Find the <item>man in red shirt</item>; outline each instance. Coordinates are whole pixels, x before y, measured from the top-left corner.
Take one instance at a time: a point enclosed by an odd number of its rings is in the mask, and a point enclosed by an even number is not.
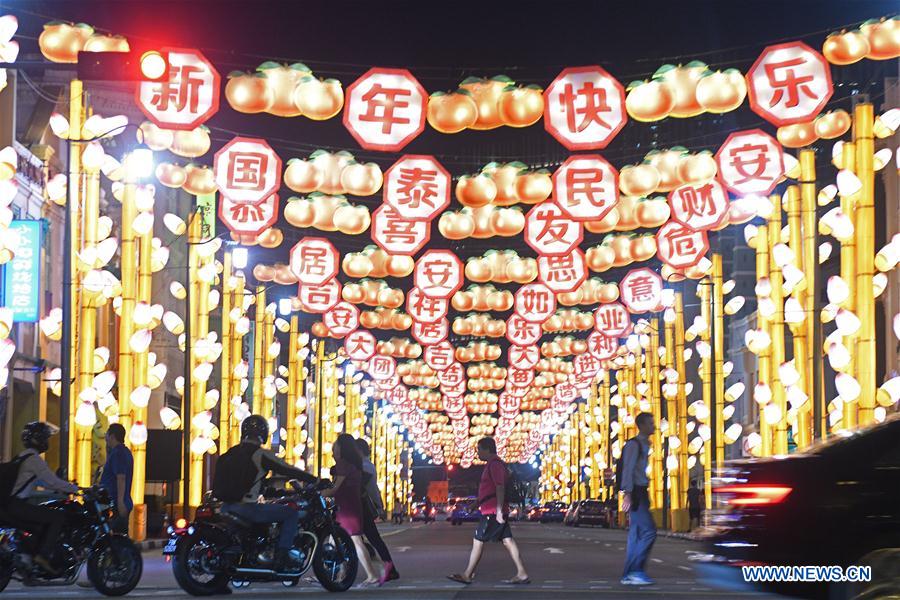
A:
[[[484,437],[477,444],[478,456],[485,464],[478,490],[478,502],[482,515],[474,536],[473,545],[468,565],[464,572],[447,576],[451,580],[466,584],[472,583],[476,569],[482,556],[484,541],[502,541],[515,565],[518,573],[512,578],[503,582],[513,584],[529,584],[530,580],[521,559],[518,547],[514,539],[507,519],[509,508],[506,498],[506,489],[508,474],[506,465],[497,455],[494,438]]]

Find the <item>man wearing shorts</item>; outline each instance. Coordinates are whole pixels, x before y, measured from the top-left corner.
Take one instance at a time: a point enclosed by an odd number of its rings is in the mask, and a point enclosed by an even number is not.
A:
[[[481,559],[484,543],[490,541],[503,542],[518,571],[513,578],[503,581],[510,584],[529,584],[530,580],[520,557],[519,549],[513,537],[507,518],[509,507],[506,501],[507,469],[506,465],[497,455],[494,438],[484,437],[477,444],[478,456],[485,464],[478,490],[478,502],[482,515],[474,536],[473,545],[468,565],[464,572],[447,576],[451,580],[465,584],[472,583],[476,569]]]

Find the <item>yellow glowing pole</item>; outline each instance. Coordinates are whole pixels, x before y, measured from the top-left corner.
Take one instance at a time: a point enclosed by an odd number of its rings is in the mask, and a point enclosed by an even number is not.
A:
[[[78,341],[77,345],[78,383],[76,388],[79,392],[92,387],[94,378],[93,357],[96,336],[97,306],[96,298],[91,299],[82,291],[81,295],[82,303],[81,310],[76,313],[79,323]],[[87,182],[83,208],[83,248],[93,247],[97,242],[97,223],[99,216],[100,184],[98,167],[91,165],[85,168],[87,175]],[[89,486],[91,482],[91,463],[92,427],[77,426],[77,447],[76,480],[80,486]],[[80,398],[76,398],[76,402],[81,402]]]
[[[256,291],[253,348],[254,352],[253,363],[252,398],[252,406],[253,412],[260,412],[263,407],[263,358],[266,351],[264,347],[265,328],[266,290],[264,286],[257,284]]]
[[[813,268],[814,257],[807,257],[803,254],[800,203],[800,194],[798,186],[792,185],[786,189],[785,197],[789,234],[789,244],[794,256],[793,265],[806,274]],[[805,392],[809,389],[809,383],[810,375],[807,370],[807,357],[806,326],[803,322],[795,325],[790,325],[792,337],[794,365],[799,375],[798,387]],[[794,437],[798,448],[802,449],[809,445],[811,440],[811,416],[812,400],[811,398],[797,410],[797,428]],[[805,282],[793,288],[790,295],[796,299],[801,306],[806,307],[807,284]],[[805,317],[811,318],[810,314]]]
[[[314,429],[313,428],[314,442],[315,473],[321,477],[322,470],[324,466],[322,454],[323,413],[324,407],[324,386],[322,381],[324,368],[324,340],[317,340],[315,367],[316,371],[315,394]]]
[[[757,281],[769,277],[769,271],[768,225],[760,225],[755,236],[754,245],[756,252],[756,267]],[[761,437],[760,456],[772,456],[773,442],[772,428],[765,418],[765,405],[759,403],[759,432]],[[771,391],[773,387],[773,369],[770,346],[758,353],[758,381],[767,385]],[[770,322],[757,310],[757,325],[759,330],[770,333]]]
[[[234,327],[230,317],[233,295],[232,267],[231,252],[226,250],[223,259],[223,270],[221,275],[222,287],[221,312],[221,340],[222,346],[221,359],[221,374],[219,412],[219,450],[224,453],[231,445],[230,431],[231,409],[231,386],[233,366],[231,354],[233,346],[232,339]]]
[[[712,311],[714,323],[714,336],[712,350],[715,374],[714,389],[714,406],[710,409],[715,411],[716,418],[715,435],[715,467],[720,467],[724,464],[725,428],[724,408],[725,402],[725,387],[724,362],[725,350],[724,299],[723,288],[722,255],[716,252],[712,258]]]
[[[672,317],[664,319],[665,366],[666,370],[676,370],[675,353],[676,354],[674,308],[672,308]],[[678,469],[668,470],[668,490],[670,510],[674,512],[681,508],[681,493]],[[666,393],[666,416],[668,424],[667,438],[677,437],[679,427],[676,407],[677,393]],[[674,456],[677,464],[677,450],[672,448],[670,443],[669,448],[669,455]],[[675,526],[674,516],[672,520],[673,527]],[[662,459],[667,460],[668,456]]]
[[[134,310],[138,293],[138,251],[139,239],[132,225],[138,214],[136,203],[136,184],[132,171],[129,167],[131,161],[125,157],[125,174],[121,214],[121,259],[120,263],[121,273],[122,299],[119,324],[118,391],[119,411],[119,420],[128,432],[132,425],[134,412],[130,400],[131,394],[136,386],[135,380],[138,369],[137,358],[130,345],[130,341],[136,330],[134,323]]]
[[[610,387],[609,380],[610,372],[606,369],[602,369],[600,375],[600,382],[598,386],[600,417],[597,429],[600,434],[599,447],[600,457],[600,466],[605,471],[610,466],[609,453],[609,413]],[[601,474],[600,484],[602,496],[604,500],[608,498],[608,494],[606,490],[606,479],[605,474]]]
[[[131,516],[132,524],[132,537],[142,541],[146,536],[146,508],[145,501],[146,457],[146,443],[128,444],[132,446],[134,465],[132,487],[132,497],[134,508]],[[149,306],[152,298],[152,267],[151,263],[153,234],[152,230],[138,236],[139,252],[137,280],[137,300]],[[147,386],[149,378],[149,348],[134,355],[133,362],[135,369],[133,387]],[[147,407],[132,406],[133,423],[147,425]]]
[[[769,321],[771,345],[772,400],[778,408],[781,416],[774,428],[773,452],[780,455],[787,454],[788,443],[787,434],[788,423],[785,388],[780,379],[778,368],[785,360],[783,279],[781,266],[776,263],[773,248],[781,242],[782,219],[782,204],[779,196],[774,195],[770,197],[772,211],[768,219],[769,278],[771,286],[771,299],[774,306],[774,313]]]
[[[807,287],[806,302],[804,306],[807,350],[806,354],[807,364],[806,368],[808,386],[805,391],[809,397],[811,402],[816,404],[812,414],[818,414],[818,422],[815,427],[823,438],[826,434],[828,421],[823,392],[821,393],[822,372],[821,365],[821,349],[816,347],[816,333],[819,327],[819,316],[816,312],[816,282],[818,254],[817,240],[817,202],[815,156],[815,151],[811,149],[802,149],[799,154],[800,171],[801,217],[803,233],[803,241],[802,245],[804,257],[809,260],[809,268],[804,270]]]
[[[841,305],[844,309],[856,313],[857,303],[856,294],[857,282],[856,278],[857,260],[855,235],[849,239],[840,243],[840,276],[847,286],[849,292],[847,298]],[[855,377],[859,376],[856,370],[856,346],[857,336],[855,335],[844,336],[842,342],[849,352],[850,359],[843,372]],[[852,195],[841,195],[840,200],[841,210],[857,227],[856,206],[859,200],[859,193]],[[845,142],[842,146],[842,167],[852,172],[856,171],[856,145],[852,142]],[[859,404],[854,405],[844,404],[842,422],[844,429],[853,430],[857,427],[858,410]]]
[[[599,442],[598,438],[602,427],[602,423],[598,415],[599,409],[599,396],[597,383],[593,382],[590,388],[590,394],[588,399],[589,407],[587,419],[590,421],[590,425],[587,429],[590,436],[590,459],[588,463],[591,469],[590,478],[590,498],[600,498],[600,479],[602,467],[598,458],[599,450]]]
[[[663,478],[663,454],[662,433],[659,426],[662,417],[659,372],[659,319],[655,317],[649,320],[649,345],[646,355],[647,362],[646,369],[646,378],[649,385],[649,397],[654,421],[657,425],[652,440],[653,453],[651,474],[654,487],[654,500],[652,504],[655,510],[662,511],[664,491]]]
[[[261,376],[263,380],[272,377],[273,369],[274,357],[270,355],[270,349],[274,341],[274,332],[275,304],[271,303],[265,307],[264,322],[264,331],[262,371]],[[273,403],[274,397],[269,397],[266,393],[264,384],[263,389],[261,414],[268,419],[274,417],[274,408]]]
[[[243,361],[243,340],[244,334],[237,331],[236,320],[232,322],[231,361],[229,368],[230,383],[229,388],[231,397],[221,397],[231,405],[233,398],[241,398],[243,394],[242,390],[244,378],[234,375],[234,368]],[[242,272],[238,271],[234,274],[236,284],[232,294],[234,299],[232,310],[238,308],[241,317],[246,316],[245,301],[245,279]],[[229,422],[230,433],[229,438],[233,446],[240,441],[239,422],[232,417]]]
[[[79,248],[82,193],[82,185],[81,158],[84,145],[74,141],[69,144],[68,208],[71,216],[70,223],[71,247],[64,249],[70,255],[66,258],[71,264],[71,281],[65,282],[63,293],[70,294],[72,320],[81,313],[79,303],[80,296],[79,287],[80,278],[75,250]],[[77,472],[79,453],[79,427],[75,422],[75,417],[79,403],[77,379],[73,374],[71,382],[62,381],[61,385],[69,385],[68,439],[60,442],[69,445],[68,462],[67,473],[81,483],[84,475]],[[69,100],[69,137],[80,139],[84,120],[84,104],[83,85],[80,80],[74,79],[70,81]],[[72,325],[71,349],[61,349],[70,353],[71,374],[79,373],[79,357],[77,351],[79,331]],[[88,478],[83,485],[90,485],[89,473]],[[90,428],[87,428],[88,439],[90,439]]]
[[[675,314],[674,331],[675,354],[674,359],[678,376],[676,401],[675,408],[677,427],[677,433],[680,443],[676,453],[678,460],[678,469],[676,475],[678,480],[673,488],[677,488],[680,494],[679,501],[680,506],[686,506],[686,493],[689,480],[687,426],[687,408],[686,387],[687,377],[684,353],[685,347],[685,341],[683,297],[681,292],[677,292],[675,296],[674,309]]]
[[[287,436],[285,444],[285,451],[284,460],[293,466],[296,460],[294,449],[298,442],[296,418],[297,414],[297,402],[301,393],[301,379],[302,363],[299,359],[299,317],[296,313],[291,316],[289,337],[288,382],[288,396],[286,402],[286,426]]]
[[[700,298],[700,311],[701,317],[706,325],[699,335],[700,340],[706,343],[711,351],[710,340],[710,327],[712,323],[711,307],[712,291],[712,280],[708,278],[699,283],[697,292]],[[715,407],[712,402],[712,357],[711,353],[706,356],[701,356],[702,399],[710,414],[705,425],[711,425],[711,414]],[[705,496],[707,500],[707,509],[711,508],[711,501],[712,493],[711,484],[713,452],[712,451],[712,439],[703,440],[703,473]]]
[[[192,248],[202,240],[202,222],[198,215],[191,219],[189,240],[191,252],[191,262],[192,270],[190,283],[198,293],[191,298],[196,298],[196,313],[192,315],[192,330],[196,324],[194,340],[207,339],[209,326],[208,319],[210,282],[202,280],[199,275],[200,269],[213,258],[200,259]],[[204,411],[204,402],[206,390],[206,382],[193,378],[193,369],[201,362],[196,355],[195,346],[192,345],[192,372],[190,376],[190,381],[184,385],[192,384],[192,413],[189,418],[191,420],[183,425],[191,432],[191,440],[196,439],[201,433],[193,431],[193,417]],[[190,465],[190,486],[188,502],[190,506],[195,507],[199,505],[202,500],[203,488],[203,469],[205,453],[196,453],[192,451]]]
[[[856,172],[862,184],[856,208],[855,236],[856,240],[857,314],[861,322],[856,347],[858,380],[860,385],[860,394],[858,400],[858,422],[861,427],[873,424],[876,393],[876,342],[875,319],[876,315],[873,284],[875,248],[874,170],[873,104],[866,102],[855,105],[853,124],[853,136],[856,147]]]

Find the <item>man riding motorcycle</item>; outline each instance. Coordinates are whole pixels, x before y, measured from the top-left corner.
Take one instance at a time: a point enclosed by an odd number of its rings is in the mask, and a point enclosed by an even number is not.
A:
[[[52,556],[54,545],[64,523],[64,516],[62,512],[52,508],[27,502],[35,493],[36,486],[67,494],[77,492],[79,487],[56,476],[41,456],[49,448],[49,438],[59,431],[56,427],[44,422],[29,422],[23,429],[21,438],[26,449],[15,458],[19,461],[18,474],[5,508],[10,517],[29,526],[43,526],[43,531],[39,534],[38,552],[33,561],[52,574],[57,571],[52,565]]]
[[[263,480],[270,471],[280,475],[308,483],[318,481],[314,476],[292,466],[279,458],[271,451],[261,447],[269,438],[268,420],[259,415],[250,415],[241,423],[241,442],[220,457],[213,483],[213,495],[224,503],[222,509],[253,523],[279,523],[279,529],[275,565],[275,571],[287,571],[291,565],[290,552],[298,530],[299,513],[287,506],[274,504],[263,504],[258,502],[262,489]]]

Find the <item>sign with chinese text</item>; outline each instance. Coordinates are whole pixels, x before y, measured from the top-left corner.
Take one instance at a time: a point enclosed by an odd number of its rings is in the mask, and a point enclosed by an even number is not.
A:
[[[672,212],[672,219],[697,230],[715,229],[728,217],[729,209],[729,203],[728,194],[724,186],[717,180],[712,180],[705,183],[695,185],[689,184],[681,186],[671,191],[668,197],[668,201]]]
[[[526,215],[525,232],[525,242],[540,255],[559,255],[568,254],[574,248],[580,245],[583,239],[583,228],[582,224],[571,219],[565,214],[557,203],[549,201],[545,201],[533,207]]]
[[[238,203],[220,193],[218,209],[218,216],[233,233],[244,235],[258,235],[276,223],[278,218],[279,196],[275,194],[254,203]]]
[[[625,108],[625,91],[620,83],[599,66],[565,68],[544,92],[545,107],[544,120],[545,129],[569,150],[592,150],[605,148],[626,123],[627,115]]]
[[[320,286],[337,275],[339,267],[339,254],[331,242],[324,238],[306,237],[299,242],[291,249],[289,266],[292,273],[297,276],[300,283],[305,285]]]
[[[619,283],[620,299],[632,314],[656,311],[660,308],[662,301],[663,280],[658,274],[648,268],[640,268],[629,271]]]
[[[264,139],[235,137],[217,152],[214,159],[214,175],[220,194],[227,197],[235,204],[251,204],[262,201],[278,191],[281,184],[281,159]]]
[[[209,194],[196,195],[196,202],[197,210],[201,218],[201,240],[211,240],[216,237],[215,229],[216,219],[216,193]]]
[[[398,151],[424,130],[428,96],[424,89],[410,72],[404,69],[372,68],[347,88],[343,119],[344,125],[362,148],[388,152]]]
[[[576,221],[600,221],[614,208],[618,200],[619,191],[618,184],[618,171],[599,155],[578,155],[569,158],[552,174],[554,200],[567,215]]]
[[[656,236],[657,248],[657,256],[664,262],[677,269],[683,269],[696,265],[709,249],[709,245],[706,232],[696,230],[675,221],[669,221],[657,230]]]
[[[413,287],[407,295],[406,304],[408,314],[416,321],[424,323],[433,323],[437,322],[447,315],[449,307],[448,300],[429,297],[424,294],[420,288]]]
[[[587,268],[585,255],[578,247],[568,254],[548,256],[543,254],[538,257],[538,274],[539,280],[556,293],[574,292],[587,279]]]
[[[556,298],[554,293],[546,286],[540,283],[532,283],[520,287],[515,294],[515,312],[528,322],[540,324],[547,320],[556,311]]]
[[[220,76],[214,67],[199,50],[191,49],[163,48],[161,52],[168,55],[169,71],[167,80],[158,82],[142,81],[136,87],[136,99],[138,105],[147,117],[159,127],[166,129],[183,130],[193,130],[211,117],[218,110],[220,91]]]
[[[376,340],[370,332],[361,330],[356,330],[347,335],[344,346],[348,357],[352,360],[360,361],[364,361],[374,356],[376,349]]]
[[[414,285],[422,291],[426,296],[441,299],[448,299],[462,287],[464,266],[460,260],[451,250],[428,250],[417,259],[414,271]]]
[[[535,344],[539,341],[543,334],[540,324],[531,322],[514,312],[507,320],[506,337],[511,344],[523,346],[527,346]]]
[[[443,318],[433,323],[424,323],[417,321],[413,321],[411,329],[412,337],[422,345],[431,345],[440,343],[448,337],[450,327],[448,319]]]
[[[18,243],[14,250],[14,258],[3,266],[3,305],[12,311],[13,322],[36,322],[40,319],[39,310],[41,283],[40,279],[41,263],[41,249],[43,230],[43,220],[13,220],[8,229],[9,235],[18,235]]]
[[[331,334],[338,337],[344,336],[358,328],[359,324],[359,309],[354,305],[345,301],[341,301],[334,305],[333,307],[323,314],[323,322]]]
[[[372,215],[371,235],[376,244],[389,254],[394,255],[413,255],[417,252],[430,240],[431,224],[426,221],[413,221],[403,218],[390,204],[383,204],[376,209]]]
[[[790,42],[766,47],[746,75],[751,109],[777,127],[812,121],[825,106],[833,94],[833,87],[829,65],[823,56],[802,42]]]
[[[759,129],[731,133],[716,155],[720,177],[727,188],[734,193],[740,195],[766,195],[772,191],[784,174],[783,153],[781,145],[771,136]]]
[[[331,279],[325,283],[320,285],[314,285],[300,284],[298,288],[298,296],[301,306],[303,312],[312,313],[324,313],[333,307],[341,298],[341,284],[335,279]]]
[[[595,329],[609,337],[614,338],[622,336],[627,332],[630,322],[630,316],[628,310],[620,302],[613,302],[600,305],[595,311],[594,315],[595,323]]]
[[[402,218],[413,221],[429,221],[442,212],[450,204],[451,176],[432,156],[416,155],[405,155],[388,169],[384,176],[383,194],[384,202],[393,207]]]

